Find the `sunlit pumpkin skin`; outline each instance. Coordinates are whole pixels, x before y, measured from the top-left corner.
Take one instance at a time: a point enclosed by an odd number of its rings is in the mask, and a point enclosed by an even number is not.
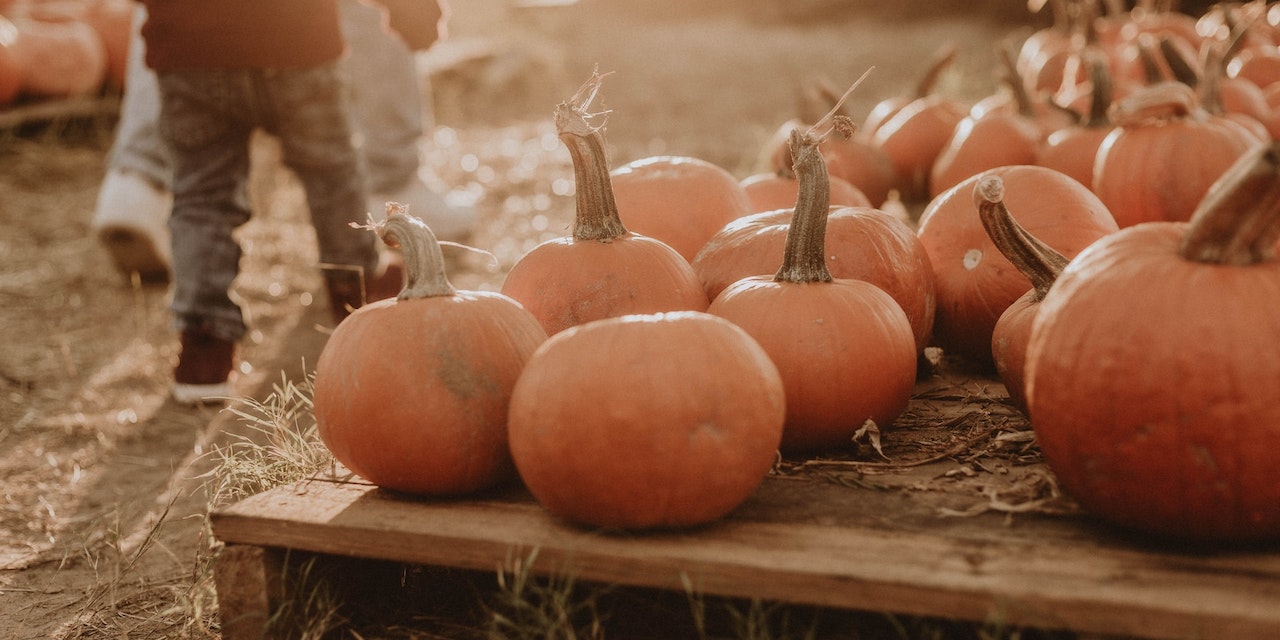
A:
[[[904,107],[877,129],[872,141],[888,155],[898,177],[899,189],[908,202],[928,199],[928,179],[934,162],[950,140],[956,127],[967,116],[967,107],[951,98],[935,94],[912,102]]]
[[[833,207],[827,216],[825,245],[827,265],[833,278],[866,281],[878,286],[891,296],[907,314],[919,351],[928,346],[932,335],[936,303],[932,271],[927,253],[913,229],[899,218],[882,210],[865,207]],[[794,201],[791,208],[751,215],[729,224],[708,243],[695,259],[693,266],[708,297],[713,300],[729,285],[748,276],[775,274],[781,266],[786,239],[794,213]]]
[[[1004,185],[999,176],[987,174],[980,177],[974,187],[974,199],[980,219],[988,235],[999,250],[1032,284],[1031,290],[1013,302],[1000,316],[993,328],[991,350],[996,371],[1008,391],[1011,402],[1023,412],[1027,411],[1025,388],[1025,370],[1026,352],[1033,324],[1038,312],[1040,304],[1067,263],[1066,258],[1028,233],[1013,217],[1004,204]]]
[[[1211,193],[1191,224],[1162,222],[1138,225],[1109,236],[1079,255],[1064,271],[1042,304],[1028,350],[1028,397],[1031,418],[1044,458],[1065,491],[1102,519],[1143,532],[1203,540],[1275,540],[1280,533],[1280,406],[1276,394],[1280,360],[1273,356],[1280,341],[1280,264],[1274,257],[1278,184],[1276,149],[1268,147],[1264,170],[1244,192],[1225,198],[1227,217],[1202,216],[1216,197]],[[1212,243],[1197,239],[1197,229],[1208,229]],[[1212,251],[1184,253],[1207,243]],[[1234,215],[1231,209],[1255,213],[1251,218]],[[1227,262],[1205,262],[1208,255]]]
[[[97,0],[89,5],[86,12],[86,20],[98,34],[103,43],[107,66],[106,81],[108,86],[118,90],[123,89],[127,66],[128,51],[132,37],[132,23],[134,12],[134,3],[130,0]]]
[[[668,245],[656,239],[631,232],[622,224],[613,194],[601,128],[588,124],[586,108],[603,76],[595,75],[571,100],[559,106],[556,117],[558,132],[573,158],[576,182],[576,217],[572,236],[546,241],[528,252],[513,265],[503,282],[500,292],[522,303],[539,321],[549,335],[589,321],[629,314],[684,310],[705,310],[709,301],[689,262]]]
[[[949,354],[959,356],[980,368],[992,369],[991,340],[995,323],[1008,306],[1029,290],[1031,283],[998,251],[983,228],[973,202],[975,175],[934,199],[923,211],[917,232],[933,268],[937,305],[934,327],[934,342]],[[1079,182],[1051,169],[1027,165],[997,168],[985,173],[999,176],[1005,184],[1005,203],[1018,221],[1030,233],[1070,259],[1094,241],[1118,229],[1106,206]]]
[[[1041,140],[1041,132],[1036,122],[1026,115],[1016,112],[993,112],[978,117],[968,116],[958,123],[952,136],[932,165],[928,185],[930,196],[934,197],[961,182],[984,171],[1002,166],[1035,164],[1037,148]]]
[[[537,501],[554,515],[585,526],[627,529],[684,528],[719,520],[747,499],[767,474],[777,454],[785,413],[784,393],[777,369],[762,349],[745,332],[726,320],[699,311],[625,316],[583,324],[553,336],[534,354],[516,384],[510,410],[510,445],[519,474]]]
[[[864,205],[849,200],[845,183],[857,190],[865,200],[865,206],[875,206],[883,202],[897,185],[896,174],[887,154],[872,142],[867,132],[859,129],[849,137],[831,136],[823,140],[819,148],[827,162],[828,172],[832,179],[832,192],[833,204]],[[795,179],[788,143],[790,131],[811,126],[793,118],[780,126],[766,144],[765,164],[767,172]],[[759,205],[751,187],[743,182],[753,203],[753,212],[770,210]]]
[[[1138,90],[1113,106],[1111,117],[1116,126],[1099,147],[1094,169],[1093,190],[1106,205],[1121,228],[1149,221],[1186,221],[1214,182],[1257,141],[1253,134],[1231,119],[1211,116],[1201,109],[1192,89],[1178,82],[1168,82]]]
[[[740,182],[750,200],[752,213],[758,213],[793,207],[799,190],[799,181],[793,176],[781,175],[777,173],[761,173],[749,176]],[[872,207],[871,201],[865,194],[846,180],[831,175],[831,205]]]
[[[792,150],[802,188],[781,251],[780,265],[774,275],[746,277],[728,286],[713,301],[708,310],[739,325],[760,344],[778,368],[785,389],[786,419],[781,448],[789,453],[847,446],[868,420],[887,429],[906,407],[915,383],[917,360],[916,342],[909,319],[895,300],[875,285],[865,281],[834,279],[826,265],[825,238],[830,207],[826,195],[827,172],[814,135],[796,130],[792,135]]]
[[[507,442],[507,417],[512,390],[522,369],[546,335],[536,319],[511,299],[498,293],[454,290],[443,274],[443,261],[433,236],[421,236],[425,225],[398,212],[384,221],[382,234],[402,246],[406,258],[407,284],[399,297],[362,305],[336,327],[317,361],[313,402],[319,435],[336,459],[358,475],[381,487],[420,495],[449,496],[474,493],[515,477]]]
[[[689,262],[710,237],[731,220],[752,213],[750,201],[736,178],[726,170],[712,163],[697,158],[678,156],[656,156],[633,161],[615,169],[611,174],[614,197],[622,223],[635,233],[658,239],[669,245]]]

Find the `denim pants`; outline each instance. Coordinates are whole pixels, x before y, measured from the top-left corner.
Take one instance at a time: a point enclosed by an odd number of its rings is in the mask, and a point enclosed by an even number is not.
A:
[[[390,194],[405,186],[421,165],[419,144],[428,118],[413,54],[399,39],[384,29],[382,11],[359,0],[341,0],[340,4],[343,33],[350,50],[339,65],[349,88],[350,124],[354,133],[353,140],[365,165],[371,193]],[[110,168],[135,172],[165,190],[171,187],[171,160],[156,129],[160,106],[156,74],[145,65],[145,46],[138,32],[146,16],[145,8],[139,4],[135,10],[120,117],[108,161]]]
[[[246,191],[250,165],[250,139],[258,128],[280,139],[283,163],[296,174],[304,188],[322,262],[352,265],[371,270],[378,266],[374,235],[350,228],[350,223],[365,221],[366,179],[351,140],[342,78],[334,64],[314,68],[291,70],[211,70],[163,72],[157,75],[161,100],[159,130],[172,158],[174,204],[169,223],[173,249],[173,296],[171,307],[178,330],[197,326],[223,339],[236,341],[246,332],[242,312],[228,294],[238,273],[241,250],[232,232],[251,217]]]

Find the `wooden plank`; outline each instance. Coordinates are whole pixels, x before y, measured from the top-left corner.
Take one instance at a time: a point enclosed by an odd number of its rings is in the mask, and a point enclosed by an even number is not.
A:
[[[1000,516],[954,519],[927,518],[901,493],[852,489],[813,479],[770,477],[749,501],[723,521],[691,531],[631,534],[584,530],[552,518],[519,488],[478,499],[433,501],[394,494],[363,483],[319,480],[274,489],[212,514],[214,534],[227,543],[284,547],[328,554],[492,571],[537,549],[536,574],[569,573],[583,580],[680,590],[688,580],[700,593],[974,620],[997,620],[1040,627],[1154,638],[1280,638],[1280,548],[1200,550],[1166,548],[1120,535],[1078,518],[1032,517],[1004,527]]]
[[[282,554],[274,549],[260,546],[229,544],[221,550],[214,566],[216,590],[218,594],[221,637],[225,640],[243,640],[263,638],[267,630],[268,622],[284,596],[284,588],[281,574],[284,566]]]

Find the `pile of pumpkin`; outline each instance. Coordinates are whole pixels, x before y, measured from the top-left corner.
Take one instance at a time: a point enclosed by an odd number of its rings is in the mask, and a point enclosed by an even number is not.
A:
[[[1227,86],[1220,43],[1239,48],[1268,23],[1248,18],[1262,3],[1234,6],[1200,20],[1222,26],[1193,44],[1207,52],[1194,85],[1162,75],[1143,85],[1116,83],[1125,58],[1102,48],[1103,36],[1174,42],[1173,14],[1092,15],[1090,2],[1062,3],[1076,31],[1054,55],[1048,29],[1006,58],[1010,91],[967,110],[937,95],[884,101],[858,132],[842,110],[848,91],[814,124],[787,123],[785,142],[769,143],[775,169],[740,181],[718,166],[688,157],[648,157],[610,171],[599,115],[589,110],[604,77],[594,76],[555,111],[557,131],[573,158],[577,215],[571,236],[534,247],[511,268],[499,294],[454,290],[431,230],[393,205],[375,231],[404,254],[408,282],[398,298],[363,306],[336,328],[316,367],[314,406],[321,436],[336,457],[355,473],[385,488],[426,495],[470,495],[518,476],[540,504],[562,519],[594,527],[633,529],[691,527],[721,518],[750,496],[778,458],[839,449],[870,425],[889,430],[909,400],[927,346],[1001,375],[1014,402],[1028,414],[1047,464],[1068,493],[1102,519],[1140,531],[1198,540],[1250,540],[1280,537],[1280,266],[1274,257],[1280,235],[1280,152],[1259,121],[1211,109],[1215,87]],[[1051,95],[1082,107],[1065,125],[1037,88],[1055,54],[1066,78]],[[1070,140],[1092,138],[1092,170],[1081,176],[1047,161]],[[914,227],[894,193],[928,200]],[[1166,69],[1175,46],[1141,47]],[[882,184],[866,180],[878,163],[890,167]],[[908,122],[938,134],[907,136]]]
[[[24,100],[49,100],[95,95],[106,89],[120,90],[123,86],[134,6],[133,0],[0,0],[0,107]]]

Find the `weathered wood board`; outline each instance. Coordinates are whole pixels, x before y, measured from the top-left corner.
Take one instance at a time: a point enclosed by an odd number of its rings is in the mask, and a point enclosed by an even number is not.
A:
[[[536,550],[535,574],[570,574],[581,580],[678,590],[690,585],[701,593],[842,608],[976,620],[1150,638],[1280,638],[1280,546],[1207,549],[1143,539],[1092,521],[1062,496],[1035,455],[1024,420],[999,400],[1003,390],[997,383],[942,378],[923,384],[902,424],[882,435],[886,461],[865,445],[841,459],[783,461],[747,502],[721,521],[695,530],[641,534],[587,530],[551,517],[519,486],[464,500],[432,500],[396,494],[352,478],[319,478],[260,494],[212,514],[213,533],[244,558],[244,549],[285,549],[415,564],[493,571]],[[270,568],[259,553],[251,561],[252,584],[268,585]],[[245,573],[239,562],[230,559],[220,573]]]

